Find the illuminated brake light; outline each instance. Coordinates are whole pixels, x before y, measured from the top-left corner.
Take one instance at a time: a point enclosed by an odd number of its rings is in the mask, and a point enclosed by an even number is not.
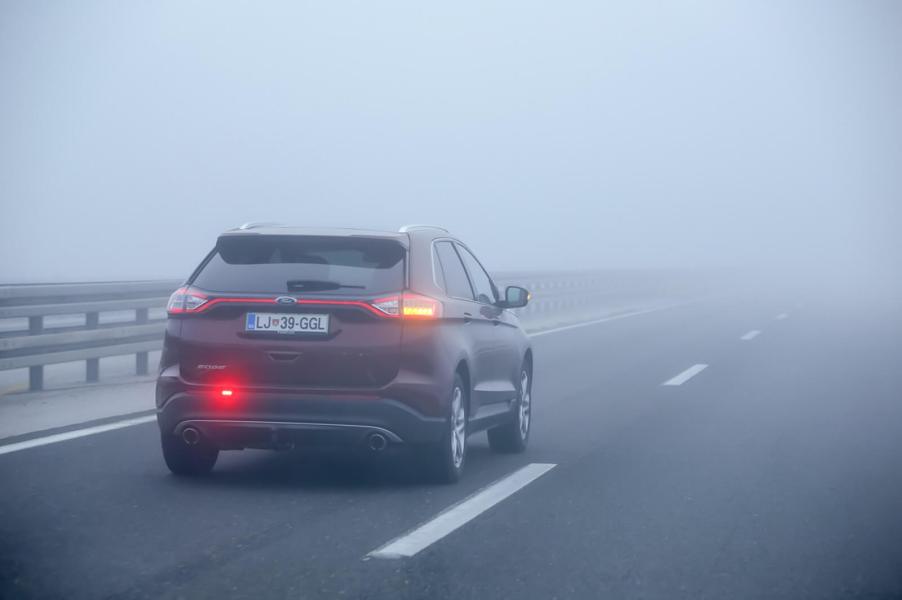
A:
[[[401,298],[401,313],[404,318],[425,319],[434,319],[441,317],[441,305],[439,301],[430,297],[409,293],[404,293]]]
[[[231,389],[222,389],[219,394],[223,397],[232,397],[233,395],[233,390]]]
[[[189,287],[184,287],[178,289],[171,295],[167,305],[167,312],[170,314],[180,314],[196,312],[207,303],[207,296]]]

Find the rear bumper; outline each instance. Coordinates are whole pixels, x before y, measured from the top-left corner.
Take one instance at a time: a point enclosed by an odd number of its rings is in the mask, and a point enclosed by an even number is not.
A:
[[[345,446],[366,448],[371,444],[379,444],[381,448],[388,444],[403,442],[395,433],[380,427],[357,425],[271,421],[252,421],[217,419],[182,420],[176,427],[175,434],[181,436],[187,430],[192,429],[221,449],[234,449],[253,448],[274,449],[291,448],[301,446]],[[378,435],[379,440],[373,440]]]
[[[160,377],[157,386],[157,421],[163,434],[180,434],[186,427],[193,427],[222,448],[264,448],[301,445],[361,445],[374,433],[379,433],[392,443],[417,444],[439,441],[444,431],[444,418],[426,415],[396,397],[388,389],[368,393],[327,391],[315,392],[301,392],[290,390],[236,390],[231,399],[217,396],[219,390],[208,386],[189,384],[178,378]],[[405,391],[405,401],[409,398],[410,389]],[[437,406],[435,413],[444,414]]]

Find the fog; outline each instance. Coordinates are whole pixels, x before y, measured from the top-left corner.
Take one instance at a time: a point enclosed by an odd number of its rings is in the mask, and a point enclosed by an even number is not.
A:
[[[446,227],[470,243],[490,269],[728,267],[774,272],[816,271],[827,279],[855,275],[855,281],[894,282],[902,268],[900,192],[902,188],[902,6],[894,2],[680,2],[676,3],[348,3],[241,3],[5,2],[0,5],[0,283],[185,277],[212,245],[218,233],[246,221],[394,229],[405,223],[432,223]]]

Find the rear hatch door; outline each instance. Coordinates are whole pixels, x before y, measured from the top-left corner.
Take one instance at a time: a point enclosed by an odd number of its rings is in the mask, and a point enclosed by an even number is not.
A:
[[[379,299],[396,294],[405,287],[406,249],[399,239],[340,236],[222,235],[216,247],[191,281],[191,287],[208,298],[201,312],[184,316],[181,333],[180,371],[184,379],[194,382],[220,383],[237,386],[265,386],[361,388],[382,386],[392,380],[399,370],[402,321],[376,308]]]

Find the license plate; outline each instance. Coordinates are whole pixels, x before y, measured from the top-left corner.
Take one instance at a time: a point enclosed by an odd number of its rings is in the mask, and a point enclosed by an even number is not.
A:
[[[326,334],[329,330],[329,322],[330,316],[326,314],[291,314],[269,313],[246,313],[246,331],[272,332],[285,334],[308,333]]]

